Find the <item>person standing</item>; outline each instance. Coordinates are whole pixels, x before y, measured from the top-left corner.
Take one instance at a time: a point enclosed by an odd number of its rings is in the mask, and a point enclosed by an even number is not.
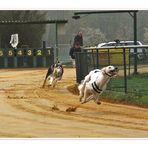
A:
[[[72,48],[70,48],[69,55],[71,56],[73,67],[75,67],[75,57],[76,59],[75,53],[77,52],[81,52],[81,48],[79,42],[76,42]]]
[[[78,33],[74,38],[74,44],[73,45],[75,45],[77,43],[79,43],[80,46],[83,46],[83,37],[82,32],[79,31]]]

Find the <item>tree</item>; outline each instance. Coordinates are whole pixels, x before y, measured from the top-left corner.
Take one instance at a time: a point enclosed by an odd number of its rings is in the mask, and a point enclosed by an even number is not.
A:
[[[34,24],[30,24],[26,25],[27,24],[23,24],[19,25],[18,24],[14,25],[1,25],[0,28],[0,35],[1,47],[10,47],[9,41],[10,43],[10,38],[11,34],[18,33],[19,37],[19,42],[18,47],[20,47],[23,45],[27,45],[30,47],[40,47],[42,42],[42,35],[44,34],[45,30],[45,25]],[[34,21],[44,20],[46,19],[47,11],[20,11],[16,11],[12,10],[14,11],[1,11],[0,16],[0,20],[3,21],[1,20],[5,21],[19,20],[25,21],[26,20],[31,21],[36,20]]]
[[[121,22],[120,24],[119,22],[119,26],[116,30],[115,34],[116,38],[114,39],[125,40],[131,40],[133,37],[133,32],[132,31],[134,30],[132,30],[130,25],[126,24],[125,24]]]
[[[144,43],[147,44],[148,44],[148,28],[146,26],[144,29]]]
[[[97,29],[92,28],[88,27],[84,28],[81,28],[82,31],[84,35],[83,39],[84,37],[84,45],[89,46],[94,46],[100,43],[105,41],[106,39],[105,35],[101,32],[99,28]]]

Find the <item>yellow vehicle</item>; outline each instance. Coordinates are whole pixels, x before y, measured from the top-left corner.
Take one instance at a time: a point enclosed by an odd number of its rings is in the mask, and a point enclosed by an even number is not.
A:
[[[100,65],[123,65],[124,61],[124,53],[123,49],[119,49],[113,48],[114,49],[103,48],[103,49],[95,47],[96,48],[90,47],[91,50],[88,50],[88,52],[92,52],[92,58],[91,56],[92,61],[90,61],[97,64],[96,61],[97,63],[97,58],[98,58],[99,66]],[[129,64],[129,49],[125,49],[125,58],[126,64]],[[98,49],[98,57],[97,57],[96,58],[96,53]]]
[[[107,47],[105,48],[112,47],[123,46],[127,46],[134,45],[134,41],[125,41],[115,40],[115,41],[104,43],[97,44],[99,45],[97,46],[98,48],[103,47]],[[144,53],[145,53],[145,49],[143,48],[138,48],[137,51],[137,56],[138,60],[143,60],[145,56]],[[128,58],[127,58],[129,55],[130,54],[132,56],[134,56],[134,49],[132,48],[128,49],[126,49],[126,58],[126,62],[128,62]],[[115,53],[117,52],[122,53],[122,49],[120,50],[121,49],[116,50],[118,49],[110,49],[110,51],[111,53],[115,52]],[[112,59],[114,62],[116,57],[117,57],[117,58],[121,63],[120,59],[121,61],[121,58],[119,58],[121,56],[119,53],[119,57],[116,56],[113,56]],[[143,44],[139,41],[137,41],[137,45],[141,45]]]
[[[100,65],[105,65],[109,64],[118,65],[122,65],[124,61],[123,60],[124,58],[123,53],[123,49],[99,49],[99,61]],[[129,49],[125,49],[126,64],[130,63],[129,62]]]
[[[115,40],[115,41],[104,43],[97,44],[99,45],[94,49],[98,49],[96,48],[100,49],[98,50],[99,54],[99,64],[102,65],[113,64],[122,65],[123,63],[123,49],[118,49],[115,47],[122,46],[126,47],[124,46],[134,45],[134,41],[123,41]],[[126,64],[130,63],[129,62],[129,53],[132,56],[134,56],[134,49],[127,49],[129,48],[125,49],[125,54],[126,52],[125,56]],[[146,50],[142,48],[138,48],[137,50],[138,56],[137,54],[138,60],[140,60],[144,59],[144,50]],[[137,41],[137,45],[141,45],[143,44],[139,41]],[[111,47],[114,49],[109,49]],[[103,47],[103,49],[100,48]]]

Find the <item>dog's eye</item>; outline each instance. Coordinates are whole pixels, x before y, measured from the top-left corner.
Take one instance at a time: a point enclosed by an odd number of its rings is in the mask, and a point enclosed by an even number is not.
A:
[[[111,67],[108,68],[111,69]]]

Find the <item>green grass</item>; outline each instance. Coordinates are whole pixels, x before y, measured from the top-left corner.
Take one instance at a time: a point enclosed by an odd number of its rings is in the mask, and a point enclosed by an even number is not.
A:
[[[133,92],[142,96],[144,95],[148,95],[148,73],[142,73],[144,74],[133,75],[129,77],[128,76],[127,82],[128,90],[129,92]]]
[[[124,93],[124,82],[124,78],[123,77],[119,77],[112,80],[108,87],[108,90],[113,90],[111,91],[107,91],[103,94],[102,95],[103,98],[108,100],[110,101],[123,103],[128,104],[136,105],[144,107],[148,107],[148,73],[142,73],[144,74],[132,75],[129,77],[127,77],[127,94]],[[117,87],[121,87],[122,86],[123,88],[119,88]]]
[[[103,93],[102,96],[102,100],[106,100],[110,102],[112,102],[124,104],[134,105],[142,107],[144,107],[148,108],[148,97],[147,95],[143,96],[138,96],[135,94],[128,93],[126,94],[123,92],[115,92],[111,91],[113,92],[107,91]]]

